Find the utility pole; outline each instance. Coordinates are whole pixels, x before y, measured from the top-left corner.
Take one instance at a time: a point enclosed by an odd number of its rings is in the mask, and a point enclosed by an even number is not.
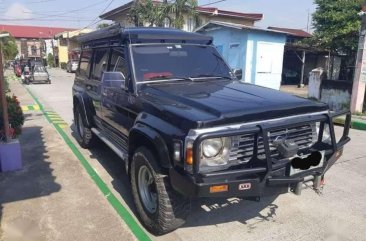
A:
[[[305,70],[306,52],[304,49],[302,52],[301,64],[302,63],[301,71],[300,84],[299,83],[298,88],[303,88],[304,86],[304,78]]]
[[[5,86],[3,64],[3,60],[2,45],[0,42],[0,86],[1,102],[3,118],[3,128],[5,135],[5,142],[7,142],[10,140],[9,131],[9,126],[8,111],[8,107],[6,97],[6,91]],[[0,34],[0,38],[7,37],[10,35],[7,33],[4,34]]]
[[[365,94],[366,78],[366,3],[364,3],[362,7],[360,14],[362,18],[361,32],[360,34],[358,50],[356,62],[355,76],[354,80],[351,101],[351,107],[350,109],[352,113],[361,112],[363,111],[363,107]]]

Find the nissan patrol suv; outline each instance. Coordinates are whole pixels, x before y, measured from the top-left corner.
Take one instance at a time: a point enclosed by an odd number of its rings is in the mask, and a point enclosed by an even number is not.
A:
[[[238,197],[259,199],[261,196],[279,194],[291,191],[300,194],[304,182],[311,181],[315,189],[321,187],[325,173],[342,154],[344,145],[349,141],[350,112],[334,113],[329,111],[327,105],[266,88],[238,81],[241,70],[232,71],[215,48],[211,37],[174,29],[152,28],[124,28],[117,25],[78,37],[82,50],[73,88],[74,119],[79,143],[84,148],[90,148],[99,139],[106,143],[124,162],[132,187],[132,193],[140,221],[150,232],[159,235],[169,232],[183,225],[190,210],[190,198],[207,197]],[[336,139],[332,118],[346,114],[346,122],[342,136]]]

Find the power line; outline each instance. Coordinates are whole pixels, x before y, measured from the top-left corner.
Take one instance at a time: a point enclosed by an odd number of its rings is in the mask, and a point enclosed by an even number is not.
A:
[[[39,19],[35,18],[21,19],[14,19],[4,18],[0,18],[0,21],[68,21],[72,22],[79,21],[84,21],[88,22],[92,20],[88,19],[90,20],[84,19],[59,19],[53,18],[53,19],[37,18]]]
[[[75,9],[67,10],[52,10],[48,11],[48,9],[46,13],[50,13],[52,12],[60,14],[65,13],[71,13],[75,12],[84,11],[86,9],[88,9],[95,6],[99,5],[106,2],[105,1],[106,0],[100,1],[90,5],[88,5],[84,7]],[[43,13],[45,12],[36,11],[34,12],[27,12],[30,13],[36,14],[39,13]]]
[[[197,7],[200,7],[207,6],[222,2],[226,1],[228,0],[217,0],[217,1],[210,3],[204,4]]]
[[[81,30],[86,29],[99,22],[103,20],[102,19],[98,20],[97,20],[99,17],[101,15],[106,11],[113,2],[115,0],[111,0],[109,3],[96,18],[88,25]]]

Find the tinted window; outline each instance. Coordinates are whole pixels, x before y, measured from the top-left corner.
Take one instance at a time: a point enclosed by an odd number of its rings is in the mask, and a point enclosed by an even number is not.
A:
[[[101,80],[102,73],[107,70],[108,58],[108,49],[97,49],[99,50],[95,50],[94,54],[93,65],[92,75],[91,78],[95,80]]]
[[[125,57],[124,53],[122,48],[112,49],[111,62],[109,70],[112,72],[120,72],[122,73],[124,78],[126,79],[127,75],[127,69]]]
[[[80,75],[85,77],[89,77],[90,68],[91,50],[83,50],[82,54],[81,55],[80,65],[79,70]]]

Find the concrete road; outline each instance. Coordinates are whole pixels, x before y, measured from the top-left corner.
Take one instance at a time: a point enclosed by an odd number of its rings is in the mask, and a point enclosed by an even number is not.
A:
[[[185,226],[167,235],[160,237],[150,236],[155,240],[244,240],[366,240],[366,136],[366,132],[351,130],[352,142],[347,146],[344,155],[332,169],[326,174],[326,184],[322,193],[318,194],[309,189],[303,191],[302,196],[297,196],[290,193],[276,197],[274,196],[264,198],[258,203],[237,198],[223,199],[212,199],[192,200],[192,213]],[[82,150],[83,154],[117,197],[131,212],[135,212],[128,180],[124,172],[122,162],[106,146],[102,145],[92,150]],[[53,81],[51,85],[30,85],[31,89],[45,106],[54,110],[72,127],[72,107],[71,88],[73,80],[73,75],[61,70],[50,70]],[[336,132],[341,132],[339,127]],[[72,129],[69,134],[73,134]]]

